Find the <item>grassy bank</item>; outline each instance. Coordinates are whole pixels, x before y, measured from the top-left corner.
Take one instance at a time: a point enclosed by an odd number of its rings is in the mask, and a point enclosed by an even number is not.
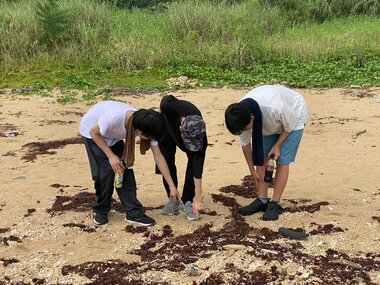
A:
[[[44,15],[34,1],[0,1],[0,87],[35,86],[46,87],[61,86],[92,89],[110,85],[132,88],[166,88],[165,79],[175,76],[184,75],[201,80],[202,84],[248,84],[285,82],[300,87],[323,87],[357,85],[367,85],[380,86],[380,20],[377,15],[329,16],[324,21],[314,16],[309,18],[298,15],[299,21],[294,21],[295,11],[260,1],[240,1],[236,4],[222,4],[215,1],[177,1],[167,5],[167,9],[153,10],[143,10],[139,9],[125,10],[90,0],[76,1],[72,0],[60,1],[53,7],[46,6]]]

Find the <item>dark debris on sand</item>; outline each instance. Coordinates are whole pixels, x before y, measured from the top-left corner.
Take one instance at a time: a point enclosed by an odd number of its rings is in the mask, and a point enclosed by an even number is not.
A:
[[[208,277],[198,282],[193,280],[193,284],[211,285],[218,284],[267,284],[271,282],[278,284],[285,282],[297,284],[302,280],[302,272],[298,271],[291,275],[284,269],[289,262],[294,262],[301,268],[308,268],[314,283],[310,283],[304,278],[305,284],[357,284],[359,279],[365,284],[375,285],[369,277],[369,273],[380,270],[380,253],[369,253],[360,257],[351,257],[346,254],[329,249],[322,255],[313,255],[307,253],[301,242],[297,241],[284,241],[280,234],[267,228],[259,228],[250,226],[238,212],[240,206],[235,199],[219,194],[212,194],[213,201],[228,208],[230,212],[227,223],[220,229],[213,229],[213,224],[206,224],[201,226],[192,233],[174,236],[171,227],[167,225],[162,228],[162,234],[153,234],[149,230],[131,226],[127,226],[125,231],[131,233],[141,233],[144,241],[139,249],[131,250],[130,253],[140,256],[141,262],[125,262],[121,260],[110,260],[102,262],[88,262],[73,266],[67,265],[62,268],[62,275],[77,274],[87,277],[91,280],[89,284],[169,284],[164,282],[148,282],[143,279],[144,273],[151,271],[162,271],[166,270],[186,275],[186,268],[203,259],[211,258],[214,253],[225,250],[224,246],[234,244],[246,246],[246,255],[251,255],[263,261],[266,266],[258,270],[252,271],[239,268],[238,264],[229,262],[220,271],[211,273]],[[296,200],[291,202],[293,212],[304,211],[315,212],[328,202],[306,205],[312,201],[306,200]],[[316,227],[314,234],[328,234],[344,231],[338,227],[329,224],[324,226],[313,223],[310,227]],[[84,196],[71,197],[69,208],[75,209],[77,203],[92,200],[88,193],[82,192]],[[64,208],[64,202],[60,202],[60,211]],[[277,265],[272,264],[274,260],[278,261]]]
[[[241,185],[231,185],[220,188],[219,191],[225,193],[233,193],[234,195],[241,196],[247,198],[256,198],[257,196],[257,187],[255,183],[254,183],[251,175],[248,175],[243,178],[243,181]]]
[[[372,219],[380,223],[380,217],[378,216],[372,216]]]
[[[88,226],[83,224],[73,223],[66,223],[68,224],[63,224],[64,227],[77,228],[81,229],[84,232],[92,233],[97,231],[96,230],[95,228],[91,228]]]
[[[3,264],[4,267],[5,265],[5,267],[11,264],[15,263],[19,263],[20,261],[17,259],[13,258],[9,259],[5,258],[0,258],[0,260]]]
[[[56,149],[60,149],[67,145],[72,144],[82,144],[83,142],[81,138],[79,137],[73,137],[75,138],[70,138],[52,141],[40,142],[36,142],[28,143],[22,146],[22,150],[26,153],[20,158],[23,160],[27,162],[34,162],[37,158],[37,156],[42,155],[52,155],[56,154],[55,148]]]
[[[32,208],[31,209],[27,209],[27,213],[23,215],[25,216],[23,217],[27,217],[31,216],[32,213],[36,212],[36,209]]]
[[[316,225],[317,227],[317,229],[310,231],[309,234],[312,235],[322,234],[324,235],[339,232],[344,232],[343,228],[337,227],[331,224],[327,224],[322,226],[323,225],[318,225],[315,223],[310,224],[312,225]]]
[[[305,205],[301,205],[297,204],[289,207],[284,208],[285,212],[293,213],[298,212],[304,212],[313,213],[319,211],[320,211],[321,206],[326,206],[330,204],[326,201],[322,201],[314,204]]]
[[[82,212],[92,211],[92,205],[96,200],[96,196],[94,193],[90,193],[86,191],[84,191],[72,196],[62,196],[58,195],[51,208],[46,210],[52,217],[57,214],[61,214],[67,211]],[[118,212],[124,213],[124,210],[122,208],[121,203],[113,199],[113,209]]]
[[[9,246],[9,242],[22,243],[22,241],[19,237],[12,235],[10,235],[10,236],[2,238],[1,241],[5,246]]]

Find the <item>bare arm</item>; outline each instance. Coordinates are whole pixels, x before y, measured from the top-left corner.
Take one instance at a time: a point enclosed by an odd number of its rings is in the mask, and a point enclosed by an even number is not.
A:
[[[195,192],[195,196],[193,202],[193,210],[197,217],[199,214],[199,212],[202,207],[202,179],[200,179],[194,178]]]
[[[242,150],[246,161],[248,165],[251,175],[256,179],[260,181],[262,181],[262,179],[259,174],[255,169],[253,162],[252,155],[252,148],[251,144],[247,144],[249,145],[242,146]]]
[[[170,191],[170,195],[172,199],[179,199],[179,193],[173,181],[166,161],[160,150],[159,146],[151,146],[151,149],[153,153],[154,157],[154,159],[161,173],[165,179],[169,186]]]
[[[91,136],[94,141],[101,150],[105,153],[109,160],[109,162],[111,166],[115,173],[118,172],[120,175],[124,169],[123,165],[122,165],[119,157],[112,152],[112,151],[105,141],[103,136],[100,133],[100,129],[98,124],[95,125],[95,126],[91,128],[90,133]]]

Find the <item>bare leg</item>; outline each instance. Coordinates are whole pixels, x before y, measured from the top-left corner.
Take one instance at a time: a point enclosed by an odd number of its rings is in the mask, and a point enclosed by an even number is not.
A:
[[[276,174],[275,178],[274,191],[273,200],[279,201],[286,186],[289,174],[289,165],[283,165],[277,164]]]
[[[268,187],[269,185],[263,181],[260,181],[258,187],[258,197],[261,198],[268,198]],[[265,171],[265,166],[259,166],[258,165],[257,170],[261,178],[264,179]]]

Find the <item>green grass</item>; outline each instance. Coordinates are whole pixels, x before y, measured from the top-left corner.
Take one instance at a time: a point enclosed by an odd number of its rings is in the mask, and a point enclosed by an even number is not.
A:
[[[92,0],[72,0],[58,1],[59,7],[69,23],[61,28],[59,38],[50,37],[44,40],[43,35],[49,35],[49,24],[42,24],[36,15],[38,9],[35,0],[0,1],[0,88],[18,88],[28,86],[39,89],[51,88],[57,86],[87,90],[103,89],[108,86],[133,89],[167,89],[165,79],[174,76],[186,75],[200,80],[206,86],[213,83],[237,85],[241,84],[274,83],[284,82],[299,87],[322,87],[360,85],[379,86],[380,20],[378,16],[359,15],[334,17],[327,13],[324,22],[316,21],[305,15],[299,15],[299,21],[290,20],[301,11],[285,10],[277,5],[260,5],[264,1],[249,0],[227,5],[217,1],[193,0],[175,1],[163,10],[123,10]],[[350,0],[348,10],[354,6],[354,0]],[[329,3],[324,0],[313,1],[317,3]]]
[[[116,86],[119,88],[128,88],[132,90],[145,89],[143,88],[154,89],[162,89],[166,87],[165,78],[156,70],[149,69],[128,71],[111,71],[104,69],[83,65],[76,67],[69,64],[61,66],[44,66],[40,65],[36,66],[25,66],[8,70],[0,70],[0,88],[19,88],[27,86],[39,89],[50,89],[56,86],[67,88],[72,88],[82,90],[92,90],[109,86]]]

